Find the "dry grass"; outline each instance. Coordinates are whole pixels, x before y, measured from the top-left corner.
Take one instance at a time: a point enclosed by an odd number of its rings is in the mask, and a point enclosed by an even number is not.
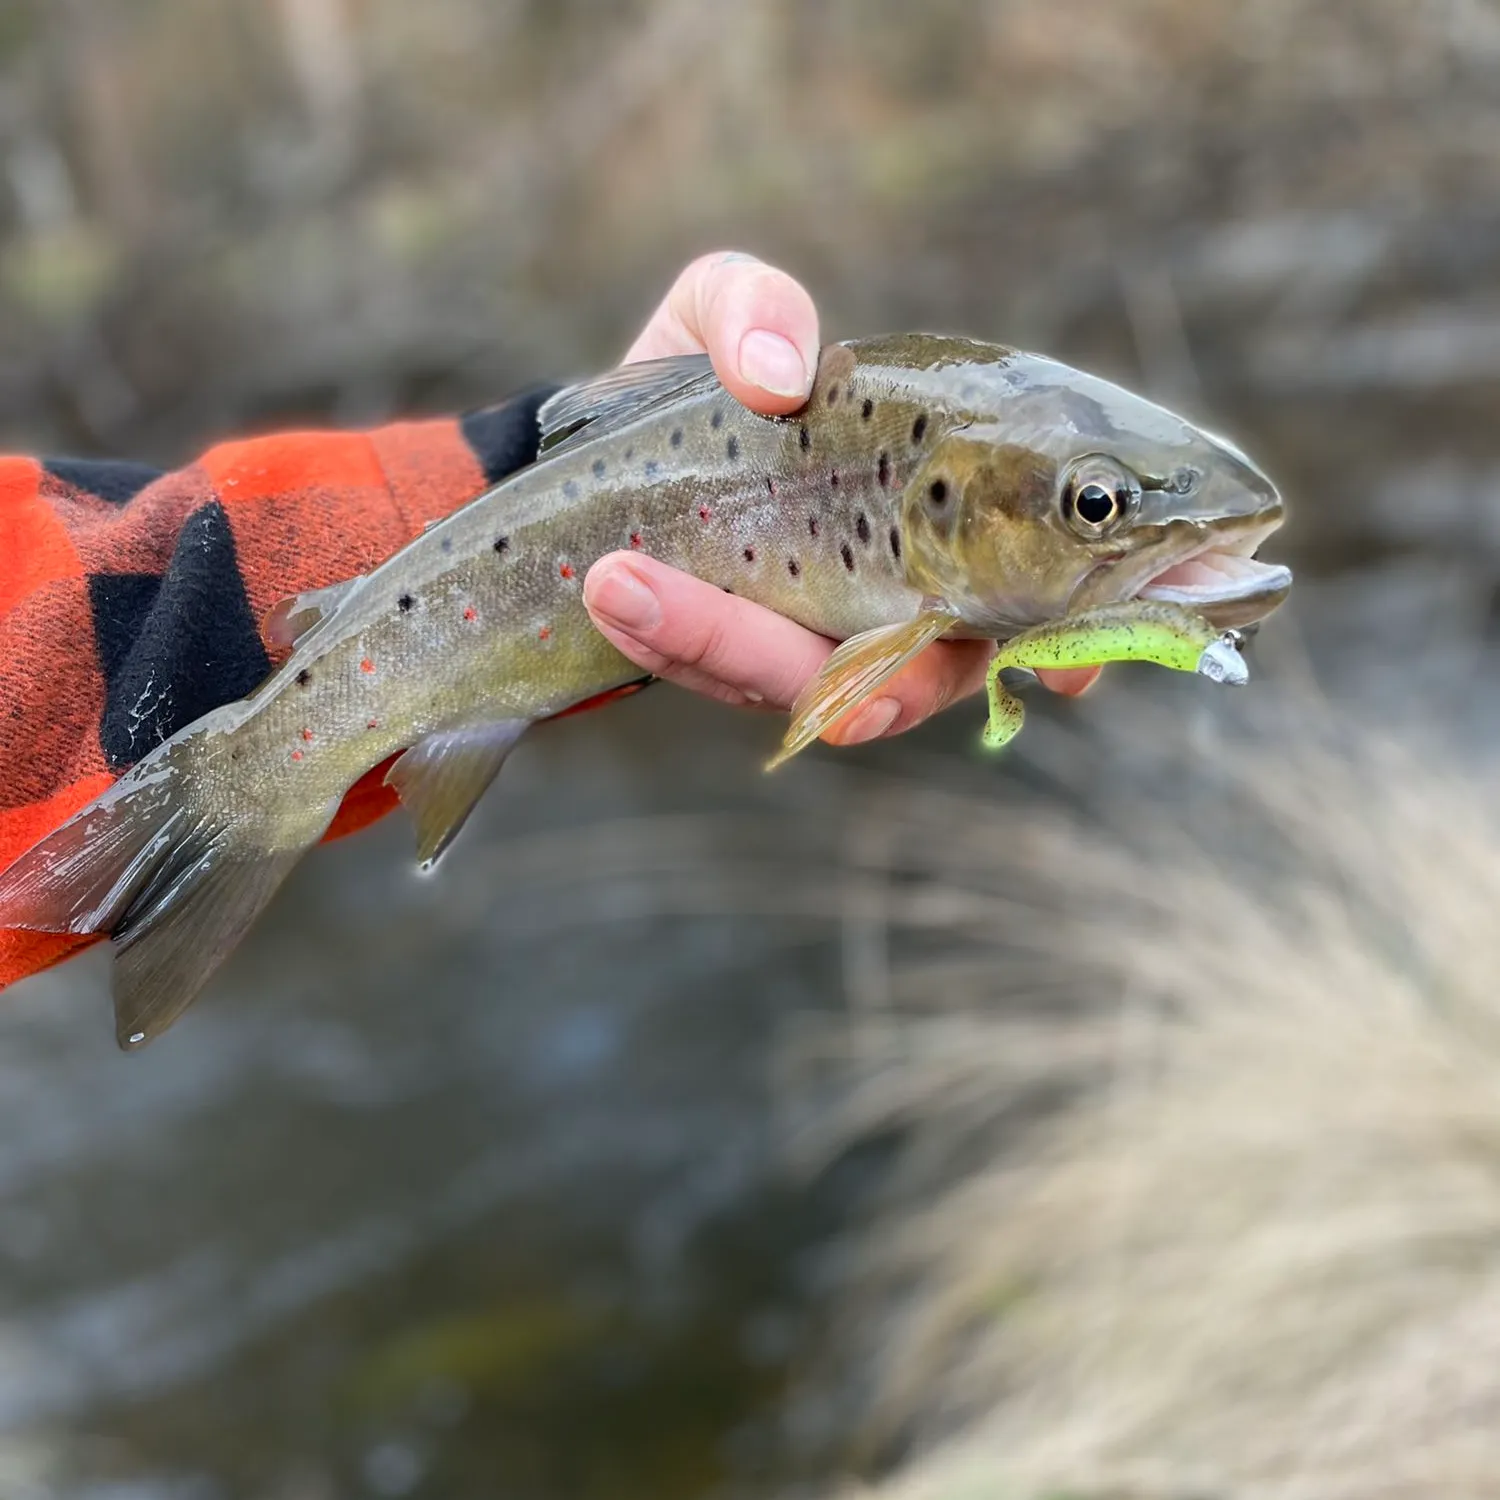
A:
[[[893,1006],[822,1042],[857,1078],[821,1149],[898,1119],[916,1132],[909,1184],[855,1275],[848,1332],[859,1357],[879,1372],[872,1427],[926,1445],[961,1426],[968,1434],[915,1462],[882,1493],[900,1500],[1057,1496],[1500,1497],[1500,810],[1492,776],[1409,739],[1399,745],[1303,702],[1267,724],[1271,695],[1262,687],[1251,733],[1218,739],[1190,778],[1164,759],[1107,791],[1090,817],[963,804],[965,836],[948,862],[951,886],[974,885],[973,850],[990,862],[974,891],[991,909],[964,987],[919,965],[899,980]],[[937,792],[902,798],[904,837],[935,850],[953,833],[956,810]],[[1050,1012],[1016,1002],[1007,963],[1028,951],[1055,988]],[[1039,736],[1031,742],[1069,784],[1100,763],[1098,748]],[[1074,1098],[1016,1141],[1015,1101],[1062,1088]],[[1010,881],[1031,892],[1024,907],[999,895]]]

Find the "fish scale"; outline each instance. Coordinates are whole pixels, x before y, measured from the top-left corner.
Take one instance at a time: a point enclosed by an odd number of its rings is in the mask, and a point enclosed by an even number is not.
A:
[[[1006,639],[1040,623],[1130,598],[1171,574],[1175,598],[1205,585],[1178,575],[1211,545],[1244,564],[1203,606],[1233,624],[1261,616],[1285,594],[1290,575],[1247,560],[1282,515],[1276,490],[1238,451],[1138,396],[1046,358],[967,340],[901,335],[828,346],[804,408],[780,419],[751,414],[719,385],[701,356],[637,365],[561,393],[543,407],[540,459],[430,529],[370,574],[278,609],[274,628],[296,638],[289,658],[249,699],[213,711],[157,747],[105,793],[0,876],[0,925],[111,934],[118,1038],[132,1047],[159,1033],[186,1007],[301,855],[320,838],[346,790],[372,767],[400,754],[388,777],[417,823],[419,858],[430,865],[452,839],[526,726],[640,679],[640,671],[593,627],[583,603],[583,578],[604,553],[639,550],[845,643],[797,711],[797,747],[858,704],[929,642],[950,634]]]

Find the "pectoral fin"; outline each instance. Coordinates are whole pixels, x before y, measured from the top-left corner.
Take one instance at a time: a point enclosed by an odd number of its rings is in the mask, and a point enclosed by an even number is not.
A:
[[[875,629],[849,638],[836,649],[794,703],[791,722],[781,746],[766,768],[772,771],[820,737],[876,691],[921,652],[958,623],[953,614],[932,609],[903,624]]]
[[[384,780],[395,790],[416,824],[419,865],[428,870],[453,841],[530,721],[519,719],[460,726],[431,734],[407,750],[389,769]]]

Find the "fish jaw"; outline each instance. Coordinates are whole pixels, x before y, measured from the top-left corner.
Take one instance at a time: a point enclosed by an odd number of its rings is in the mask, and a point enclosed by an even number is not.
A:
[[[1082,580],[1069,605],[1069,613],[1110,603],[1137,599],[1187,607],[1220,629],[1244,628],[1265,618],[1288,597],[1294,576],[1288,566],[1258,561],[1253,554],[1282,523],[1279,513],[1269,519],[1262,518],[1231,532],[1221,523],[1194,529],[1184,537],[1174,538],[1133,557],[1103,563]]]
[[[1138,599],[1179,605],[1191,609],[1216,626],[1227,629],[1244,627],[1262,620],[1287,598],[1294,578],[1288,566],[1258,561],[1254,555],[1260,544],[1279,526],[1279,519],[1255,527],[1237,538],[1213,538],[1149,576],[1135,592]]]

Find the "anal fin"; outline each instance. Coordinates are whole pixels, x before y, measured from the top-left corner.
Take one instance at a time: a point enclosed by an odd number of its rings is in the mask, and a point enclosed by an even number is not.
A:
[[[925,610],[912,621],[867,631],[849,638],[836,649],[793,704],[792,721],[778,751],[765,768],[774,770],[837,724],[932,643],[939,639],[959,622],[954,615],[943,610]]]
[[[385,783],[394,788],[416,825],[419,865],[428,870],[454,840],[530,721],[517,719],[457,726],[432,733],[404,752],[386,774]]]

